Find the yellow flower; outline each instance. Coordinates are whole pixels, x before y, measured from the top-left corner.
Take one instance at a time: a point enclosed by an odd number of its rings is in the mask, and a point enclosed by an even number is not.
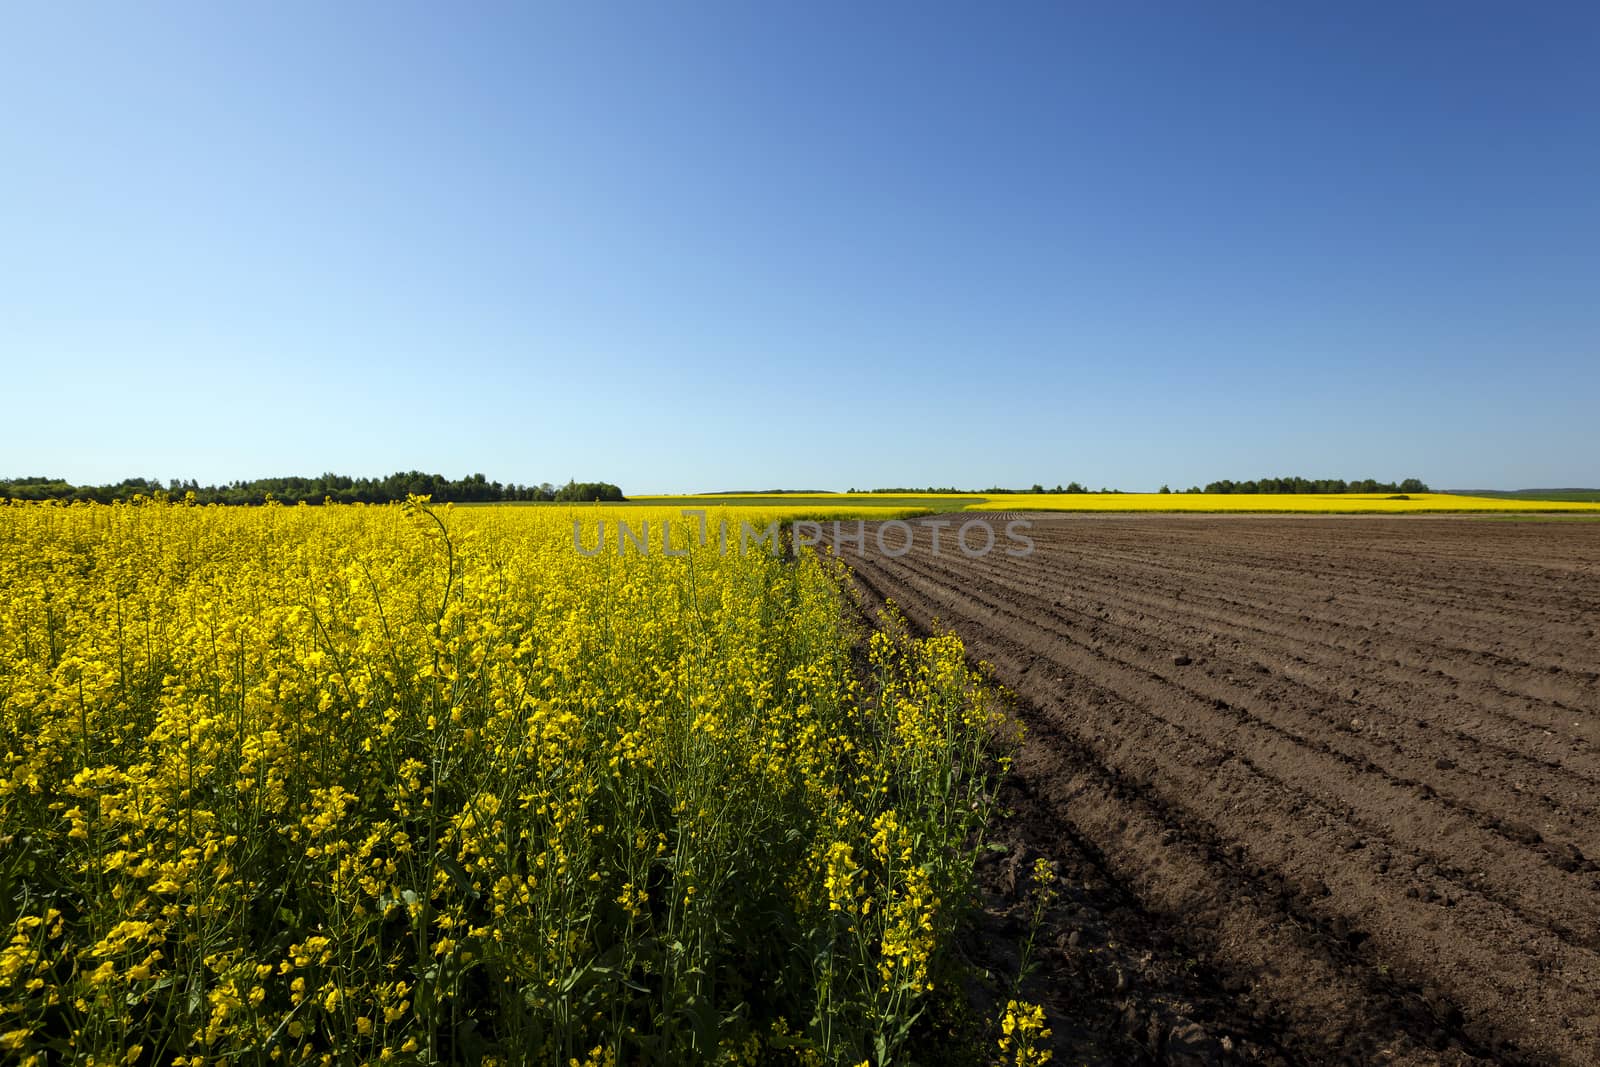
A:
[[[1006,1064],[1016,1067],[1031,1067],[1044,1064],[1053,1058],[1053,1051],[1038,1047],[1052,1036],[1052,1031],[1046,1024],[1042,1006],[1014,1000],[1009,1001],[1001,1021],[1001,1036],[998,1043]]]

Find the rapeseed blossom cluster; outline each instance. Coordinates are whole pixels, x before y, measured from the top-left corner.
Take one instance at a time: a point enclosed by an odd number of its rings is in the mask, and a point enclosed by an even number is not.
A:
[[[1009,1001],[1001,1021],[1001,1035],[998,1042],[1003,1064],[1007,1067],[1037,1067],[1051,1061],[1054,1052],[1042,1046],[1052,1037],[1052,1031],[1048,1026],[1043,1008],[1039,1005],[1013,999]]]
[[[722,554],[686,539],[681,554],[574,553],[570,524],[616,517],[599,508],[445,508],[417,498],[405,506],[198,507],[139,500],[124,505],[0,505],[0,1051],[18,1063],[174,1064],[862,1062],[894,1059],[939,982],[993,797],[991,778],[1013,741],[1006,720],[951,636],[917,640],[889,618],[858,663],[841,584],[825,558]]]

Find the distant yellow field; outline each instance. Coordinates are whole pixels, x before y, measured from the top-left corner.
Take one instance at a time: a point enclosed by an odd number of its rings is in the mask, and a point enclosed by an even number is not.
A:
[[[654,497],[622,504],[611,503],[543,505],[545,510],[557,510],[579,520],[595,519],[636,524],[645,521],[655,524],[669,520],[675,523],[684,521],[684,512],[703,512],[713,524],[720,518],[735,524],[742,522],[760,526],[774,520],[785,522],[797,518],[820,519],[860,519],[882,520],[926,515],[932,508],[921,504],[878,504],[854,501],[850,496],[839,494],[817,502],[797,503],[771,497],[755,499],[748,503],[726,503],[739,498],[684,497],[680,498]]]
[[[1513,513],[1600,513],[1600,502],[1482,497],[1440,493],[1384,494],[1193,494],[1181,493],[965,494],[808,493],[804,494],[739,494],[636,497],[635,504],[651,508],[690,508],[726,506],[735,511],[773,517],[860,518],[894,518],[928,512],[970,511],[1183,512],[1334,513],[1396,513],[1457,512]]]
[[[949,494],[901,493],[753,493],[637,495],[629,497],[628,506],[696,507],[721,506],[744,509],[753,508],[789,508],[814,512],[817,507],[839,508],[850,513],[875,513],[880,509],[952,510],[992,498],[984,494],[972,493]]]
[[[1479,512],[1600,512],[1600,503],[1565,501],[1542,501],[1465,496],[1439,493],[1414,493],[1398,498],[1392,494],[1173,494],[1135,493],[1088,494],[1020,494],[988,497],[983,503],[968,506],[965,510],[1125,511],[1363,513]]]

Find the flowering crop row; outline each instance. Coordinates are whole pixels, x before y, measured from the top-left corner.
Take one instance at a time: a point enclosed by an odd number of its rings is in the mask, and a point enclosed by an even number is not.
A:
[[[873,633],[862,661],[828,560],[715,552],[584,556],[571,550],[571,509],[450,509],[415,500],[404,507],[17,506],[0,508],[0,1053],[19,1062],[125,1064],[440,1062],[889,1062],[903,1055],[917,1019],[939,993],[1009,727],[949,636],[916,640],[890,625]]]

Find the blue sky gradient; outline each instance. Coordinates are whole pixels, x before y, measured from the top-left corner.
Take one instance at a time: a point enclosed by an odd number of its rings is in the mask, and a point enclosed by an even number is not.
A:
[[[743,488],[1090,483],[1133,489],[1267,475],[1422,478],[1439,488],[1597,485],[1600,469],[1600,8],[1592,4],[1219,4],[425,4],[8,5],[0,26],[0,351],[7,397],[0,429],[0,475],[231,478],[418,468],[524,482],[607,479],[632,492]]]

